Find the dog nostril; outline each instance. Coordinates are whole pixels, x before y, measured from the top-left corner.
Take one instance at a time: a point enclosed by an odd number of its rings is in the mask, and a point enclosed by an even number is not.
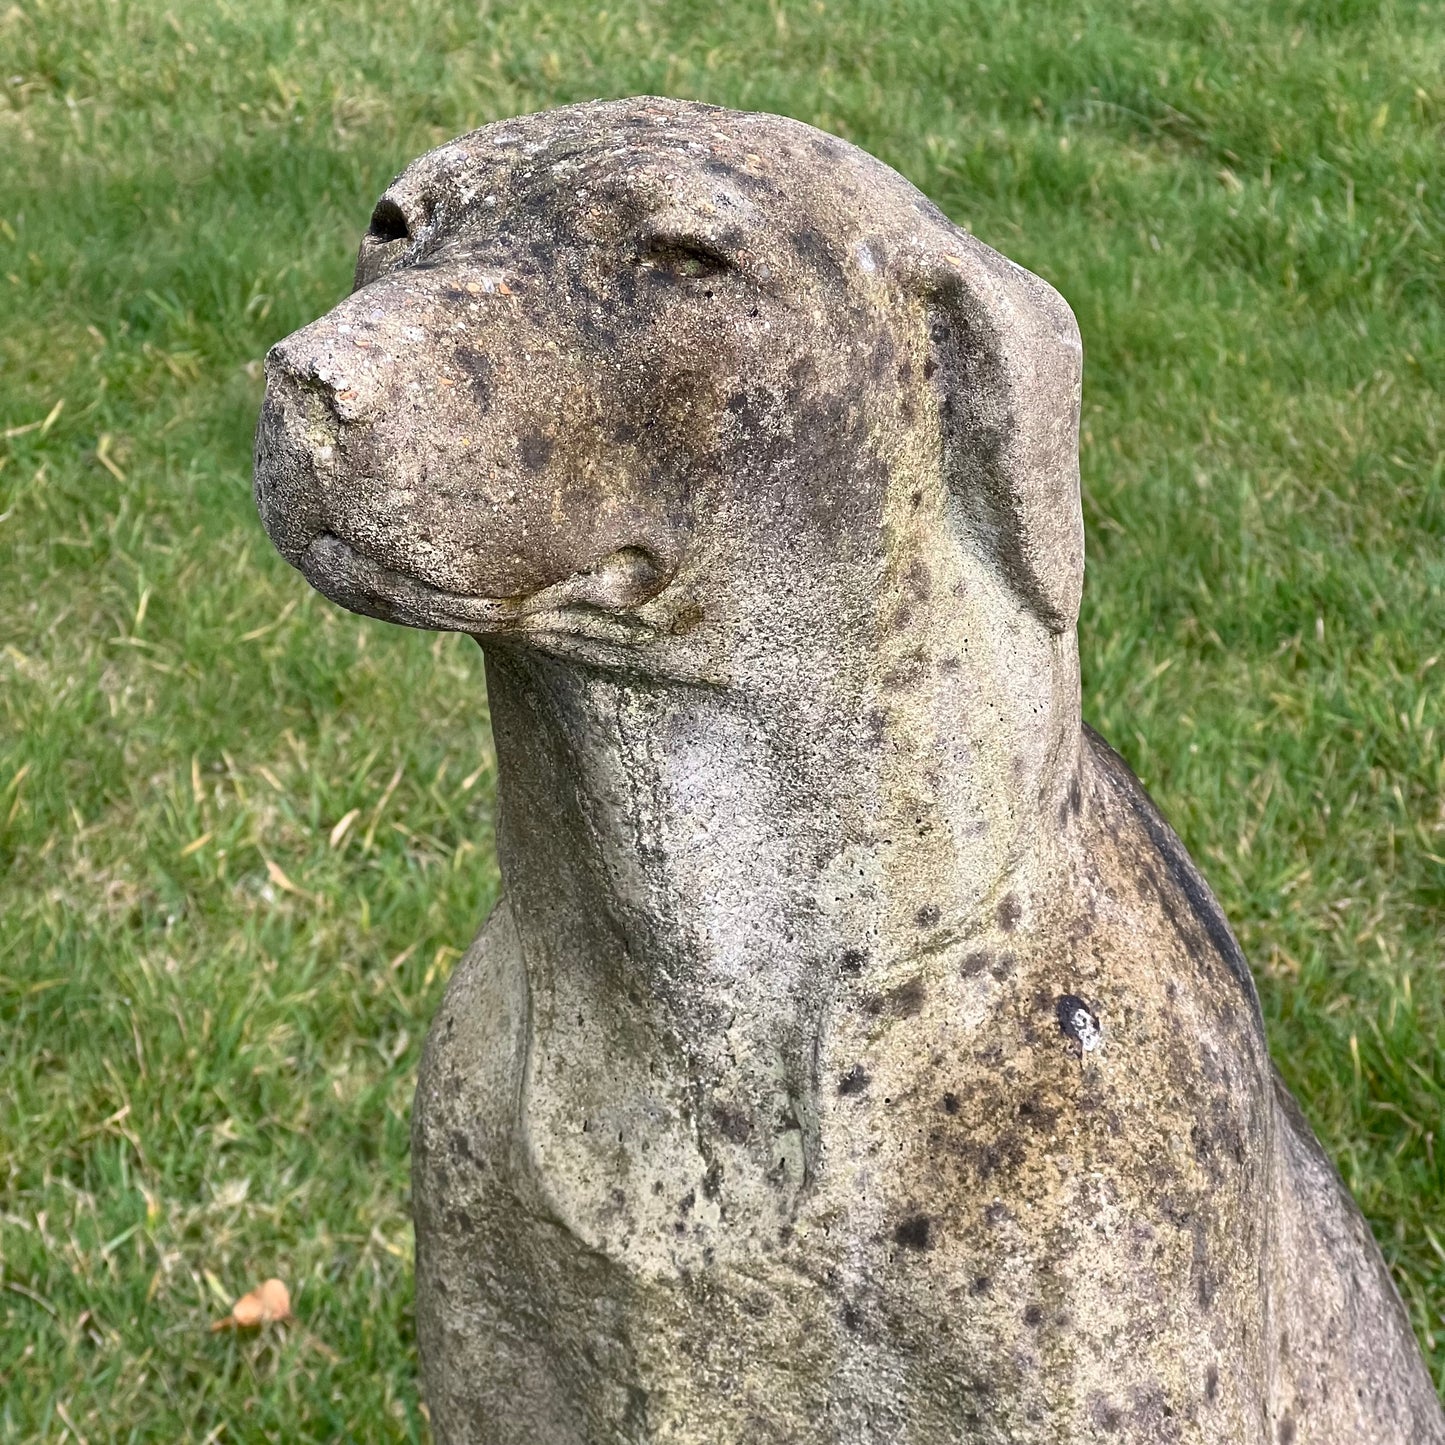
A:
[[[410,238],[410,228],[406,217],[399,205],[384,196],[377,204],[370,219],[368,234],[371,238],[383,243],[405,240]]]

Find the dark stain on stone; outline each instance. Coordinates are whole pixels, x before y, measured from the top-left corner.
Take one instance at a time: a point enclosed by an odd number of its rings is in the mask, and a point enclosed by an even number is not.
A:
[[[540,432],[534,431],[523,436],[519,443],[519,456],[523,466],[532,471],[538,471],[545,467],[551,456],[554,448],[554,440]]]
[[[649,1392],[641,1387],[629,1384],[626,1388],[627,1402],[624,1411],[622,1423],[624,1438],[646,1438],[649,1433],[647,1416],[648,1412]],[[487,1421],[487,1428],[491,1428],[491,1422]]]
[[[1224,1172],[1215,1147],[1215,1142],[1209,1130],[1201,1123],[1197,1121],[1190,1128],[1191,1151],[1196,1161],[1208,1176],[1211,1184],[1217,1188],[1223,1181]]]
[[[855,1063],[839,1082],[838,1091],[839,1095],[857,1095],[863,1093],[867,1088],[871,1080],[861,1063]]]
[[[958,1115],[960,1104],[958,1094],[951,1092],[945,1092],[942,1097],[941,1104],[944,1112],[950,1115]]]
[[[858,1331],[862,1323],[862,1318],[859,1312],[851,1303],[845,1302],[842,1311],[842,1320],[845,1328],[851,1332]]]
[[[969,1294],[974,1297],[985,1296],[991,1293],[993,1285],[991,1277],[984,1275],[977,1275],[969,1285]]]
[[[715,1160],[708,1167],[705,1173],[702,1185],[704,1196],[710,1200],[716,1200],[720,1192],[724,1173],[722,1164]]]
[[[734,1143],[743,1144],[749,1140],[752,1134],[752,1122],[743,1112],[718,1105],[713,1111],[713,1120],[722,1135]]]
[[[1179,1427],[1174,1418],[1175,1412],[1162,1387],[1157,1381],[1149,1380],[1131,1387],[1129,1416],[1134,1438],[1156,1442],[1160,1445],[1175,1445],[1180,1439]]]
[[[867,956],[864,950],[854,948],[844,949],[839,960],[840,971],[855,976],[860,973]]]
[[[928,668],[924,653],[920,647],[911,650],[900,662],[883,675],[880,681],[883,687],[891,691],[904,691],[921,683],[928,676]]]
[[[1296,1426],[1291,1412],[1287,1411],[1279,1420],[1278,1427],[1278,1437],[1279,1445],[1292,1445],[1296,1438]]]
[[[1032,1128],[1047,1133],[1055,1129],[1061,1110],[1047,1106],[1036,1096],[1023,1100],[1018,1106],[1018,1117]]]
[[[894,1239],[899,1244],[915,1250],[926,1250],[930,1245],[931,1222],[927,1215],[918,1214],[909,1217],[898,1224],[894,1231]]]
[[[915,915],[915,923],[918,928],[925,929],[936,927],[941,918],[941,911],[937,905],[929,904],[918,909]]]
[[[985,1183],[1000,1170],[1012,1171],[1020,1167],[1028,1156],[1028,1148],[1023,1137],[1015,1130],[1007,1129],[995,1138],[986,1142],[967,1141],[960,1146],[959,1151],[972,1166],[980,1183]]]
[[[1213,1404],[1218,1396],[1219,1374],[1217,1366],[1211,1363],[1207,1368],[1205,1376],[1204,1393],[1204,1399],[1207,1404]]]
[[[1198,1301],[1202,1310],[1207,1312],[1211,1309],[1217,1289],[1217,1282],[1209,1265],[1207,1233],[1203,1222],[1196,1220],[1193,1227],[1193,1243],[1191,1273]]]
[[[1042,1307],[1036,1303],[1031,1303],[1025,1308],[1023,1316],[1025,1324],[1032,1328],[1040,1325],[1044,1317]]]
[[[896,348],[890,335],[885,331],[878,338],[874,345],[868,364],[871,377],[875,383],[881,383],[886,374],[891,370]]]
[[[983,972],[989,965],[991,961],[990,955],[984,951],[975,951],[965,956],[960,963],[959,970],[962,977],[969,978],[974,977]]]
[[[926,995],[926,991],[921,977],[916,977],[882,993],[870,995],[863,1003],[863,1012],[874,1017],[885,1016],[895,1018],[913,1017],[921,1012]]]
[[[1117,1433],[1123,1422],[1123,1413],[1105,1396],[1096,1393],[1090,1400],[1088,1410],[1091,1421],[1098,1428],[1107,1433]]]
[[[906,575],[907,584],[915,600],[920,602],[927,601],[931,594],[931,578],[928,568],[921,558],[913,558]]]
[[[1187,1203],[1182,1201],[1175,1194],[1161,1194],[1158,1200],[1158,1208],[1161,1218],[1168,1224],[1177,1229],[1188,1228],[1193,1218],[1193,1212]]]
[[[787,237],[800,260],[820,277],[834,287],[843,289],[847,283],[842,265],[829,247],[820,231],[810,226],[793,229]]]
[[[705,619],[704,609],[694,602],[682,607],[672,620],[668,630],[672,636],[684,636],[695,630]]]
[[[1021,916],[1022,909],[1014,893],[1007,893],[1000,901],[997,908],[997,920],[999,928],[1006,933],[1011,933],[1016,928]]]
[[[459,346],[455,354],[457,364],[467,376],[472,396],[480,415],[486,416],[491,410],[493,390],[493,364],[487,355],[469,346]]]

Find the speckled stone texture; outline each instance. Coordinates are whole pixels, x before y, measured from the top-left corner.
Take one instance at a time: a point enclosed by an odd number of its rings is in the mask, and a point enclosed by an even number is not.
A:
[[[1209,889],[1126,765],[1081,722],[1075,625],[1084,568],[1076,450],[1082,355],[1073,314],[1051,287],[959,230],[899,175],[850,145],[787,119],[646,99],[579,106],[491,125],[420,158],[377,204],[349,299],[272,350],[256,455],[256,500],[275,545],[329,598],[372,617],[475,634],[484,648],[500,778],[502,901],[456,972],[427,1042],[413,1123],[418,1315],[426,1399],[446,1445],[1205,1442],[1223,1445],[1440,1445],[1445,1424],[1407,1321],[1370,1232],[1271,1067],[1250,972]]]

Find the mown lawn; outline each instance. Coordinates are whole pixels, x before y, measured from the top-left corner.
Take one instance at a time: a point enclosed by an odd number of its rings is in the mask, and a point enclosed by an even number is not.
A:
[[[1075,306],[1088,349],[1083,463],[1090,551],[1083,629],[1087,715],[1130,757],[1209,875],[1254,962],[1281,1067],[1376,1228],[1441,1384],[1445,1384],[1445,482],[1442,478],[1445,30],[1439,5],[1342,0],[863,0],[462,4],[455,0],[25,0],[0,11],[0,1215],[0,1441],[424,1439],[412,1337],[406,1121],[419,1043],[448,971],[493,898],[492,761],[475,646],[351,618],[314,596],[269,548],[250,507],[249,450],[265,348],[341,295],[372,200],[417,151],[486,120],[579,98],[654,91],[785,112],[844,134],[892,162],[977,234],[1050,279]],[[236,1295],[273,1273],[292,1284],[298,1324],[251,1339],[207,1331]]]

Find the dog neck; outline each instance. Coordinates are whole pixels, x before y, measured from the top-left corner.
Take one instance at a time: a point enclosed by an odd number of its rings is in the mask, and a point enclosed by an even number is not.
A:
[[[820,1069],[828,1070],[825,1017],[838,987],[856,984],[883,993],[925,975],[983,929],[1010,929],[1045,903],[1080,746],[1075,639],[1047,633],[988,574],[964,559],[962,583],[924,586],[918,566],[890,569],[878,607],[859,635],[786,643],[723,686],[664,683],[505,646],[488,648],[488,689],[499,764],[499,860],[530,983],[533,1110],[574,1131],[579,1116],[608,1139],[622,1139],[654,1105],[693,1118],[705,1159],[708,1125],[745,1135],[759,1118],[797,1118],[800,1180],[806,1173]],[[666,1080],[686,1081],[690,1096],[658,1106]],[[549,1127],[533,1118],[534,1142]]]
[[[499,766],[498,856],[529,995],[521,1132],[542,1207],[601,1252],[656,1266],[650,1240],[678,1238],[665,1209],[742,1210],[754,1230],[787,1229],[840,1125],[826,1084],[850,1068],[846,1001],[918,1000],[957,976],[957,955],[989,931],[1008,933],[1049,909],[1071,797],[1078,799],[1079,685],[1074,634],[1053,634],[1029,614],[993,566],[936,521],[883,530],[883,549],[839,549],[812,579],[792,580],[714,649],[715,675],[688,683],[585,664],[506,644],[488,647],[488,691]],[[744,578],[733,598],[760,595]]]

